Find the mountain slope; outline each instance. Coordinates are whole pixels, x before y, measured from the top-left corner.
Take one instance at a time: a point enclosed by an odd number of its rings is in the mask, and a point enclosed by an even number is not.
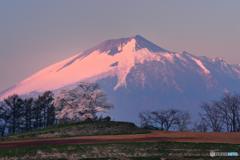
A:
[[[240,65],[232,65],[227,63],[221,59],[210,59],[206,57],[198,57],[186,52],[178,53],[169,51],[158,46],[139,35],[133,37],[110,40],[105,41],[98,45],[79,54],[48,67],[19,83],[2,94],[0,98],[4,98],[15,93],[22,95],[31,93],[40,92],[47,90],[57,90],[64,87],[77,85],[77,83],[81,81],[96,82],[100,84],[107,94],[112,102],[116,105],[112,113],[116,119],[127,120],[135,120],[140,111],[156,109],[160,107],[168,107],[181,108],[196,113],[198,106],[201,102],[219,97],[223,93],[227,91],[237,92],[240,87]]]

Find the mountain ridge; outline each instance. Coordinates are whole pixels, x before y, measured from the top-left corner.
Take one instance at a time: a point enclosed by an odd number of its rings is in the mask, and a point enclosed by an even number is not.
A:
[[[188,110],[198,110],[193,104],[199,105],[201,102],[217,98],[226,91],[233,92],[237,92],[240,87],[240,65],[229,64],[220,58],[211,59],[203,56],[196,56],[187,52],[173,52],[158,46],[139,35],[131,37],[109,40],[103,42],[81,53],[47,67],[17,84],[0,96],[1,100],[14,93],[22,95],[34,92],[42,92],[46,90],[58,90],[67,86],[73,86],[82,81],[93,82],[99,83],[116,106],[116,110],[112,112],[119,120],[125,120],[124,111],[129,111],[129,117],[132,117],[131,112],[138,112],[145,110],[157,109],[161,106],[174,106],[178,105],[181,108]],[[135,118],[137,113],[134,113]]]

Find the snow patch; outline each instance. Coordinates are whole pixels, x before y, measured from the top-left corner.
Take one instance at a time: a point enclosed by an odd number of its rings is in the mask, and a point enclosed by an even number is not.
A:
[[[206,68],[202,62],[201,60],[200,62],[200,60],[193,57],[192,58],[194,62],[195,60],[195,63],[199,66],[203,73],[207,75],[210,74],[210,71]]]
[[[114,88],[114,90],[118,89],[121,86],[125,86],[126,88],[126,78],[132,67],[134,66],[135,62],[134,55],[136,43],[136,41],[137,40],[133,39],[131,41],[124,46],[122,48],[122,53],[115,56],[118,60],[118,62],[119,62],[117,71],[118,73],[118,82]]]
[[[135,48],[136,44],[136,40],[134,39],[131,40],[131,41],[124,46],[122,48],[122,52],[119,54],[114,56],[118,62],[117,74],[118,80],[117,84],[115,85],[114,90],[116,90],[121,87],[126,87],[127,85],[127,81],[126,83],[127,76],[131,70],[135,65],[136,64],[141,64],[145,62],[146,61],[151,61],[155,60],[156,61],[160,61],[161,59],[159,54],[153,54],[146,48],[141,49],[136,51]]]
[[[174,55],[170,53],[167,53],[163,55],[169,62],[174,63]]]

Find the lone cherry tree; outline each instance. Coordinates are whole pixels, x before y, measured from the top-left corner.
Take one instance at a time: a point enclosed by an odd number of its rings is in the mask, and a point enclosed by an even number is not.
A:
[[[55,105],[57,109],[57,117],[59,120],[70,121],[82,121],[88,119],[96,119],[97,117],[97,113],[101,112],[105,112],[105,111],[110,109],[114,106],[108,102],[105,94],[100,88],[98,84],[92,83],[80,83],[78,86],[72,89],[68,90],[62,90],[58,95],[55,100]]]

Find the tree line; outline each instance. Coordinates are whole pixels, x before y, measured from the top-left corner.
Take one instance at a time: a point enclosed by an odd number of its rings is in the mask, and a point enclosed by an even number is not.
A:
[[[66,90],[64,89],[60,91],[56,96],[50,91],[45,92],[36,98],[26,98],[24,99],[17,95],[10,96],[2,102],[0,102],[0,136],[8,135],[32,131],[32,130],[45,128],[56,124],[63,123],[76,122],[88,120],[93,120],[108,121],[112,118],[108,117],[99,117],[99,113],[110,109],[114,106],[110,103],[109,103],[105,94],[100,88],[98,84],[92,83],[83,83],[83,82],[75,87]]]
[[[84,121],[87,120],[97,120],[99,113],[110,109],[114,106],[108,102],[106,96],[97,84],[81,83],[74,88],[60,91],[58,95],[54,98],[52,91],[47,91],[35,98],[26,98],[24,99],[16,95],[11,96],[0,103],[0,136],[26,132],[41,128],[45,128],[59,123]],[[186,131],[188,130],[204,132],[212,131],[217,132],[240,132],[240,95],[234,94],[226,94],[219,100],[206,103],[201,106],[201,111],[199,114],[199,120],[194,123],[192,123],[190,112],[173,109],[143,112],[139,114],[140,123],[143,128],[164,130],[168,131],[171,130]]]
[[[198,120],[194,123],[192,123],[191,118],[189,112],[175,109],[171,109],[155,111],[151,111],[143,112],[139,114],[140,124],[143,128],[149,128],[163,130],[167,131],[171,130],[178,131],[187,131],[208,132],[240,132],[240,95],[236,94],[225,94],[220,100],[216,101],[212,101],[201,105],[201,110]]]
[[[1,136],[5,136],[5,134],[9,135],[10,134],[20,133],[34,130],[36,129],[48,127],[54,125],[56,121],[55,114],[55,107],[53,102],[54,98],[53,99],[53,94],[51,91],[47,91],[40,95],[35,99],[31,98],[27,98],[23,99],[17,95],[13,95],[7,98],[2,102],[0,102],[0,130]]]
[[[158,129],[164,131],[174,130],[183,131],[187,130],[189,128],[187,128],[190,122],[190,115],[188,112],[182,111],[175,109],[168,109],[164,110],[143,112],[139,114],[140,122],[141,127],[148,129]]]
[[[217,101],[213,101],[208,103],[204,103],[202,106],[202,111],[200,114],[200,121],[195,125],[197,130],[202,131],[210,131],[208,130],[215,132],[239,132],[240,130],[240,95],[236,94],[226,94],[221,100]]]

